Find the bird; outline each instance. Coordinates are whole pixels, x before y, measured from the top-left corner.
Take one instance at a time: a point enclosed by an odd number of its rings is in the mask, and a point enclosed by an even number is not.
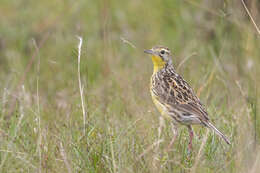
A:
[[[231,143],[227,137],[221,132],[211,123],[207,112],[204,106],[191,87],[183,78],[182,76],[177,73],[173,65],[172,60],[172,55],[170,49],[164,46],[155,46],[151,49],[144,50],[145,53],[150,55],[153,63],[153,73],[151,77],[150,84],[150,89],[151,95],[153,102],[163,117],[166,117],[171,120],[175,130],[179,130],[177,128],[178,125],[183,125],[187,126],[189,133],[189,142],[188,149],[192,151],[192,141],[194,134],[192,127],[192,125],[200,125],[211,129],[219,136],[228,144],[230,145]]]

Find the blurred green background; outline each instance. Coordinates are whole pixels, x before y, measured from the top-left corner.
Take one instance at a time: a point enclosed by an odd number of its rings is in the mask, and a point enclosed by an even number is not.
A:
[[[260,168],[260,118],[259,114],[260,54],[260,36],[245,10],[242,1],[178,0],[142,0],[121,1],[117,0],[64,0],[47,0],[43,1],[27,0],[0,0],[0,153],[0,172],[124,172],[129,173],[136,172],[247,172],[256,173]],[[180,127],[179,134],[172,148],[167,148],[173,136],[169,121],[162,121],[150,98],[149,82],[152,71],[152,63],[149,57],[143,53],[144,49],[150,48],[155,45],[164,45],[172,49],[174,66],[181,75],[189,82],[206,106],[213,123],[231,139],[232,145],[228,146],[209,130],[195,126],[195,136],[193,152],[187,153],[188,135],[186,127]],[[78,78],[78,40],[76,36],[83,37],[80,68],[81,80],[84,92],[84,107],[86,111],[86,123],[84,124]],[[260,5],[258,0],[246,0],[245,4],[248,8],[257,25],[260,25]]]

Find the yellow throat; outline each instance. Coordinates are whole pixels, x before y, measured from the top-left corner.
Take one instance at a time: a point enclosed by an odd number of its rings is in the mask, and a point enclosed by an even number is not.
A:
[[[154,67],[154,69],[153,73],[155,73],[161,69],[163,68],[166,63],[166,62],[162,60],[162,58],[158,56],[152,55],[152,59]]]

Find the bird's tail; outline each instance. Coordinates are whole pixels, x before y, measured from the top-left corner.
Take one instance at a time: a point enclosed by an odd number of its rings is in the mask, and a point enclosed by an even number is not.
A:
[[[230,145],[231,144],[228,138],[221,132],[212,124],[209,122],[207,122],[206,125],[212,129],[215,130],[213,131],[217,133],[217,135],[218,135],[228,144]]]

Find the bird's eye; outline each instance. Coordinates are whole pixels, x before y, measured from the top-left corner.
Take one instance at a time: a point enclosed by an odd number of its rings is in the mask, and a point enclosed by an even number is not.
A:
[[[165,54],[165,50],[161,50],[160,53],[161,54]]]

